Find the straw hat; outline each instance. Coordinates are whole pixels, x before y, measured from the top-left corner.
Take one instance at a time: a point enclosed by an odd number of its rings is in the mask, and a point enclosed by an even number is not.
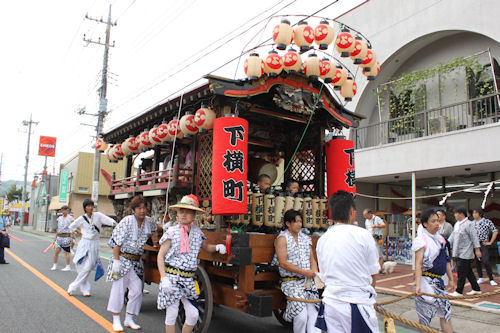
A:
[[[204,209],[199,208],[199,203],[198,199],[195,195],[191,194],[189,195],[183,196],[180,202],[176,204],[169,207],[169,209],[174,210],[180,210],[181,208],[185,209],[189,209],[194,211],[196,212],[205,213]]]

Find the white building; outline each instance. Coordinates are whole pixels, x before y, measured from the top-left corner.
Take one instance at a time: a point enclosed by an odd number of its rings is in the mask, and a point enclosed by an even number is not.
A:
[[[471,210],[481,206],[485,190],[467,189],[500,178],[500,112],[498,94],[500,79],[500,25],[496,16],[500,9],[500,1],[448,0],[370,0],[338,19],[363,33],[371,42],[382,70],[374,81],[366,81],[362,75],[358,81],[358,93],[347,107],[367,117],[356,130],[350,130],[350,138],[355,141],[357,193],[383,197],[406,197],[411,195],[411,174],[416,173],[417,195],[438,194],[453,191],[464,191],[452,195],[447,202],[448,218],[454,223],[452,208],[462,204]],[[387,218],[393,221],[406,221],[407,217],[398,214],[411,207],[411,200],[372,199],[358,196],[358,216],[365,207],[392,213]],[[498,226],[500,222],[500,200],[490,196],[486,203],[486,215]],[[420,209],[439,206],[441,196],[416,201]],[[392,223],[389,230],[392,235],[404,236],[403,224]],[[449,64],[450,71],[446,71],[439,64]],[[408,82],[419,77],[423,78],[412,85]],[[435,70],[430,76],[428,68]]]

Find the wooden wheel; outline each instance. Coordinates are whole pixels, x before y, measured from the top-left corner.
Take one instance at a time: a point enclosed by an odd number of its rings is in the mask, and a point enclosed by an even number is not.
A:
[[[286,309],[274,309],[273,312],[276,318],[284,327],[288,328],[292,328],[293,326],[293,322],[289,322],[284,319],[283,317],[285,310]]]
[[[198,321],[194,328],[193,333],[204,333],[208,332],[209,327],[212,315],[213,307],[213,297],[211,283],[208,275],[206,271],[202,266],[198,266],[196,273],[195,280],[198,281],[200,292],[198,303],[199,316]],[[182,327],[185,321],[185,315],[182,303],[180,303],[179,312],[176,323],[178,328],[182,329]]]

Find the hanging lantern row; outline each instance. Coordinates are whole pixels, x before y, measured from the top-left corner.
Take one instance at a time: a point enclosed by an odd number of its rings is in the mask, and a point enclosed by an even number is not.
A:
[[[131,136],[125,140],[120,144],[116,144],[108,148],[108,144],[101,139],[97,140],[96,145],[97,149],[102,152],[106,151],[106,155],[110,161],[116,161],[130,154],[134,154],[151,149],[156,145],[173,141],[174,137],[178,138],[182,138],[186,135],[196,135],[200,129],[207,130],[211,130],[216,116],[214,111],[208,108],[202,106],[195,114],[188,112],[179,120],[175,118],[169,121],[168,123],[164,121],[163,123],[150,129],[146,129],[137,136]]]

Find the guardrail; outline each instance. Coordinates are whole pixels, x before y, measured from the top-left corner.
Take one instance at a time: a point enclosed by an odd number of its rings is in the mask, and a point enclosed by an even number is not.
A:
[[[445,106],[422,111],[409,115],[391,119],[354,129],[354,134],[355,148],[360,149],[398,142],[407,141],[420,137],[430,136],[442,133],[449,132],[496,122],[500,122],[499,94],[493,94]]]

